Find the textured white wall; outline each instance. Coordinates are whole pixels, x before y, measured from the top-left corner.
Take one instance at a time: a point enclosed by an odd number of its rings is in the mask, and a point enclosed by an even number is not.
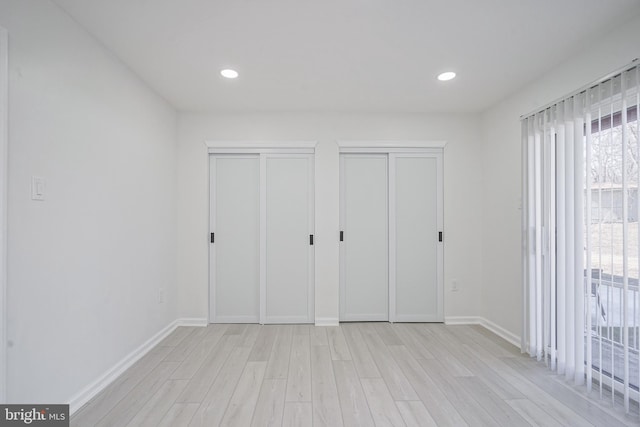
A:
[[[584,49],[504,101],[484,112],[481,123],[482,128],[484,176],[484,206],[482,227],[484,234],[482,264],[485,272],[482,295],[483,299],[484,317],[520,337],[522,330],[521,235],[519,201],[521,194],[521,139],[520,116],[531,112],[625,65],[640,56],[640,17],[635,15],[612,31],[589,44]]]
[[[317,140],[316,161],[316,319],[337,319],[339,295],[339,250],[337,237],[339,229],[339,160],[336,140],[446,140],[444,167],[445,225],[445,316],[473,316],[481,314],[481,261],[482,236],[481,229],[482,182],[480,129],[477,115],[421,114],[329,114],[295,113],[253,114],[183,114],[179,115],[178,180],[178,251],[179,311],[181,317],[207,317],[208,267],[208,158],[204,140]],[[451,279],[458,279],[460,291],[450,292]]]
[[[13,344],[8,350],[8,398],[10,402],[68,402],[71,397],[176,318],[175,257],[175,148],[176,114],[169,105],[153,93],[122,64],[48,0],[4,0],[0,2],[0,25],[8,29],[10,38],[9,232],[8,287],[8,338]],[[30,182],[32,174],[47,178],[46,201],[30,200]],[[167,294],[165,303],[158,304],[158,290],[162,286]]]

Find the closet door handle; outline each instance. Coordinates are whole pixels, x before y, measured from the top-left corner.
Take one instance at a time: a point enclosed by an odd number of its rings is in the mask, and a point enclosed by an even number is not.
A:
[[[341,230],[340,232],[340,236],[339,240],[342,242],[344,239],[344,231]]]
[[[314,245],[314,236],[315,235],[311,234],[309,236],[309,241],[310,245]]]
[[[214,232],[210,233],[210,243],[214,243],[215,242],[214,233],[212,233]]]

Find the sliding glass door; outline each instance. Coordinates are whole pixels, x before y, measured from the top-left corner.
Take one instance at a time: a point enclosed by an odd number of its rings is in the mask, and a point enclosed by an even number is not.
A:
[[[525,350],[577,384],[585,383],[589,390],[596,386],[600,395],[607,396],[615,403],[615,391],[622,392],[625,407],[628,412],[631,398],[638,399],[640,334],[639,249],[638,217],[640,202],[638,195],[640,154],[638,112],[640,108],[640,68],[631,68],[575,94],[523,120],[523,234],[525,241],[523,256],[525,291]]]

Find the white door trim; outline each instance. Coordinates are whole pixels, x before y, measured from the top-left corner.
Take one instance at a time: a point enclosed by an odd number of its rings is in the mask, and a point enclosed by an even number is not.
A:
[[[353,150],[363,150],[369,152],[373,149],[377,150],[380,149],[387,153],[397,150],[405,150],[413,152],[416,152],[416,149],[441,149],[445,147],[447,143],[446,141],[432,141],[410,140],[339,140],[337,143],[341,153],[348,152],[358,152]]]
[[[8,258],[7,226],[8,216],[8,110],[9,106],[8,97],[8,52],[9,48],[8,41],[8,31],[0,26],[0,172],[0,227],[0,402],[7,402],[7,319],[7,284],[8,278],[7,274]]]
[[[396,304],[396,300],[397,290],[396,285],[397,271],[396,212],[396,157],[395,153],[388,153],[388,164],[388,227],[389,260],[388,275],[389,273],[388,281],[389,293],[388,297],[389,303],[389,322],[393,323],[397,321]]]
[[[265,153],[260,153],[259,172],[260,170],[260,188],[259,192],[260,196],[260,227],[259,232],[260,236],[259,275],[259,324],[265,324],[266,317],[267,287],[266,279],[267,261],[266,252],[267,254],[267,187],[267,157]]]
[[[234,154],[245,153],[253,153],[258,154],[271,152],[280,153],[288,152],[299,153],[304,153],[313,154],[317,145],[317,141],[247,141],[210,140],[204,141],[209,153],[230,153]]]

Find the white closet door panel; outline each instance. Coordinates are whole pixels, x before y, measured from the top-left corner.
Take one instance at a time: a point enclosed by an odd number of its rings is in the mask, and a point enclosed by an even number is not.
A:
[[[300,155],[289,156],[268,156],[266,160],[266,256],[265,323],[282,323],[309,322],[313,320],[312,315],[310,280],[312,246],[309,241],[309,236],[313,233],[312,220],[313,192],[311,187],[312,171],[312,160],[310,156]]]
[[[350,321],[388,321],[388,210],[387,155],[342,155],[341,159],[342,165],[342,228],[344,232],[344,240],[341,244],[342,256],[340,307],[340,319]]]
[[[436,157],[409,156],[405,157],[396,156],[395,161],[395,285],[395,321],[442,321],[439,311],[438,256],[438,164]]]
[[[260,218],[260,165],[258,156],[212,156],[212,229],[215,234],[215,242],[212,246],[214,261],[212,265],[212,281],[211,304],[214,322],[259,322],[259,294],[260,260],[259,234]]]

